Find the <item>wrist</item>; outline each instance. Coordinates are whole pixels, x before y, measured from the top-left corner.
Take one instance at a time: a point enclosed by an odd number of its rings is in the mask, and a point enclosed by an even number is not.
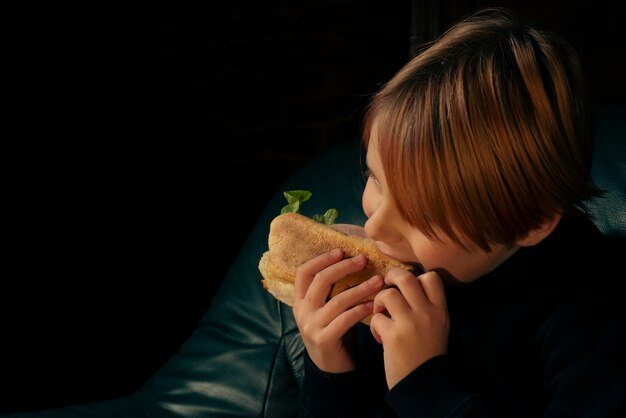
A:
[[[356,368],[356,364],[347,353],[334,353],[332,356],[327,353],[322,353],[311,350],[312,351],[307,350],[308,359],[315,368],[324,373],[335,374],[346,373],[354,371]]]

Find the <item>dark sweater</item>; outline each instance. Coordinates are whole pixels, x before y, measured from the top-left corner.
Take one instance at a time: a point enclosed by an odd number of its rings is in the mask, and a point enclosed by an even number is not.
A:
[[[403,379],[389,392],[386,387],[382,357],[382,348],[372,337],[368,327],[358,324],[359,355],[357,371],[333,375],[321,372],[305,354],[305,374],[301,395],[301,417],[510,417],[625,417],[626,369],[624,274],[609,274],[603,259],[605,241],[593,224],[581,215],[563,218],[553,233],[538,245],[521,249],[490,274],[462,287],[446,290],[451,325],[448,354],[432,358]]]

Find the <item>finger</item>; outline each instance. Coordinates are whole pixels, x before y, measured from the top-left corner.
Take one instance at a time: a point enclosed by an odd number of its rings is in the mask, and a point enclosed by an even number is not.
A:
[[[295,280],[295,287],[294,294],[295,300],[300,300],[304,298],[316,274],[331,265],[340,261],[343,256],[343,251],[337,248],[320,255],[304,263],[296,269]]]
[[[369,301],[355,306],[338,315],[335,319],[326,326],[325,331],[331,333],[335,336],[339,337],[343,336],[354,326],[372,313],[373,306],[373,302]]]
[[[434,271],[430,271],[421,275],[417,278],[420,283],[423,290],[426,296],[430,302],[436,305],[441,305],[445,306],[446,302],[445,289],[441,278],[438,273]]]
[[[327,325],[341,314],[358,304],[366,298],[380,291],[384,283],[383,279],[380,275],[376,275],[362,283],[338,294],[329,300],[319,312],[319,319],[322,324]],[[370,305],[373,307],[373,303]]]
[[[397,317],[411,313],[411,308],[404,297],[397,288],[388,288],[379,292],[374,299],[374,312],[378,314],[387,311],[391,318]]]
[[[367,265],[367,259],[362,255],[358,255],[354,257],[345,259],[329,266],[320,271],[316,274],[307,291],[305,297],[316,305],[321,306],[326,303],[333,284],[350,274],[360,271]]]
[[[389,331],[393,325],[393,320],[386,316],[380,313],[374,313],[370,321],[370,330],[372,334],[378,343],[382,344],[385,339]]]
[[[409,306],[414,309],[422,306],[429,301],[423,289],[419,280],[411,272],[398,268],[393,268],[388,273],[385,279],[386,284],[397,287],[406,300]]]

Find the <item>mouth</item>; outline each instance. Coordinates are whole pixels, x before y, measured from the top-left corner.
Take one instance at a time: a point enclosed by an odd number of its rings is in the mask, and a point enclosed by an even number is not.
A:
[[[389,246],[383,242],[379,241],[373,241],[378,250],[387,256],[395,259],[403,263],[412,265],[418,271],[422,271],[421,264],[415,260],[408,260],[400,256],[395,252],[391,250]]]

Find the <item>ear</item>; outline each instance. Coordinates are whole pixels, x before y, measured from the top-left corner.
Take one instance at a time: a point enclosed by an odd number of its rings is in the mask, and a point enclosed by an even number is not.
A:
[[[556,227],[561,219],[562,215],[560,214],[555,214],[553,217],[545,221],[537,228],[532,230],[524,237],[516,241],[517,245],[524,247],[532,246],[537,244],[547,237]]]

